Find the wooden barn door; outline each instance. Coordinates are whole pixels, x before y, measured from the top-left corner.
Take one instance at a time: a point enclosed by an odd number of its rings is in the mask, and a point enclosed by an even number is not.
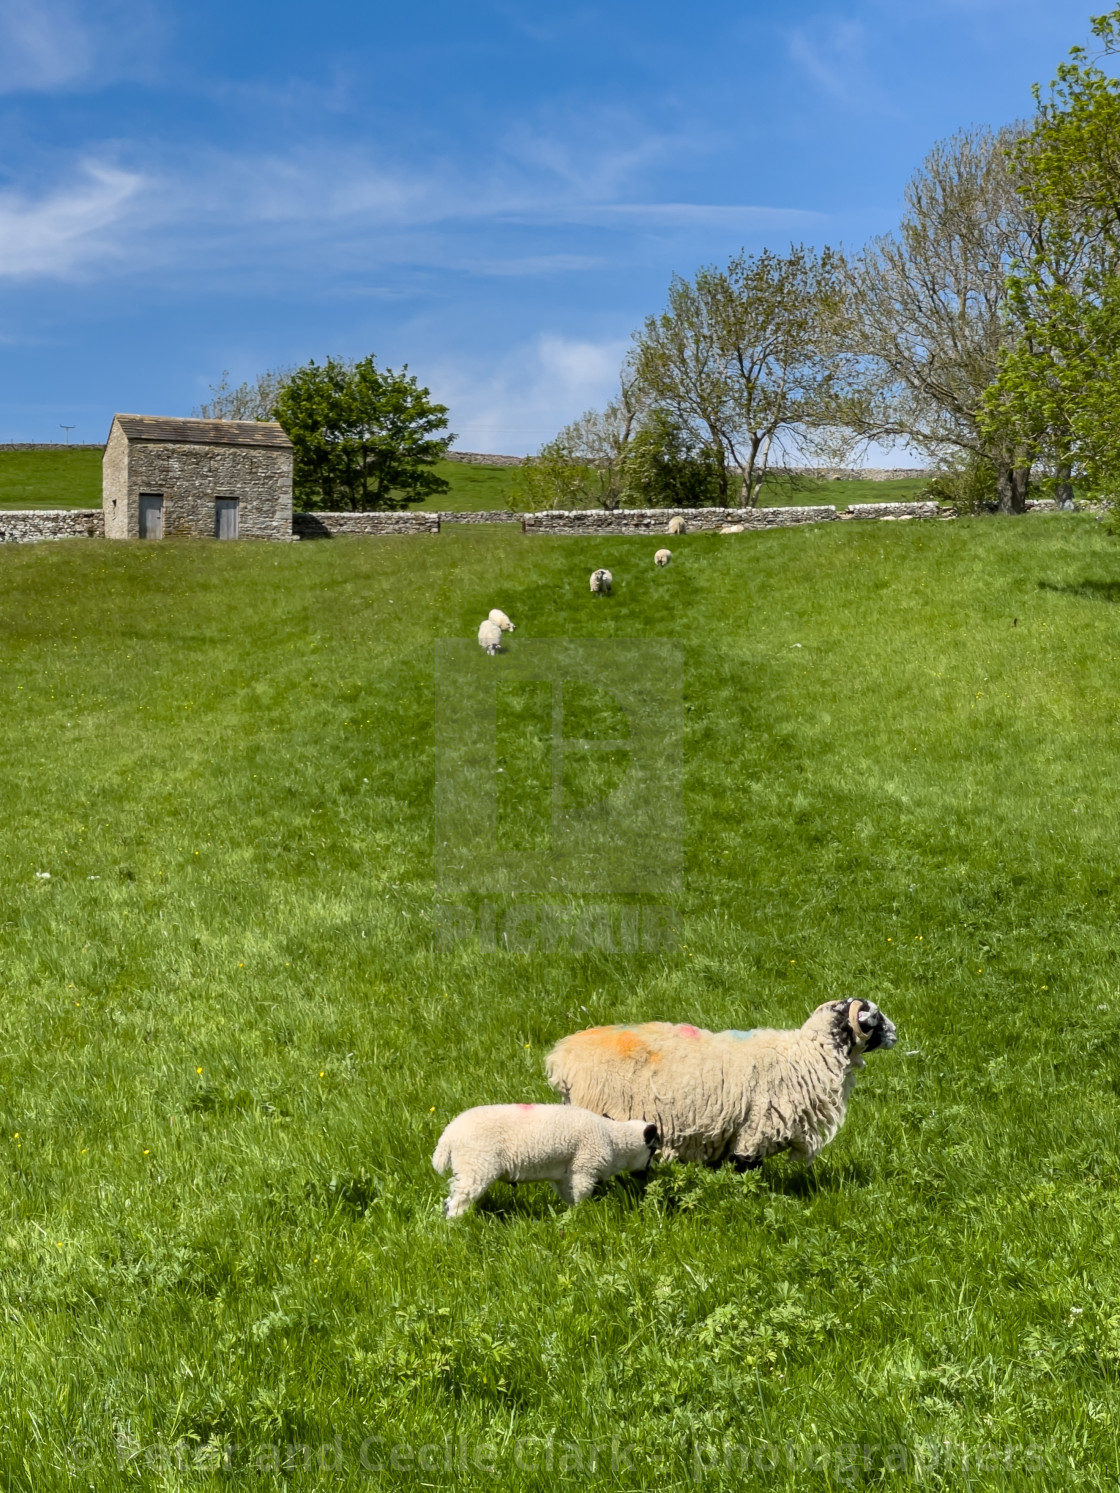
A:
[[[139,494],[139,538],[144,539],[163,539],[163,495],[147,494]]]
[[[218,498],[215,502],[215,536],[219,539],[236,539],[238,535],[238,516],[239,500],[235,498]]]

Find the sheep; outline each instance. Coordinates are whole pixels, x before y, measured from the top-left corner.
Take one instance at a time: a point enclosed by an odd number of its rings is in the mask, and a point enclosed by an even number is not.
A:
[[[495,655],[501,650],[502,640],[502,631],[499,625],[488,618],[480,624],[478,631],[478,642],[480,647],[491,656]]]
[[[451,1189],[443,1209],[448,1220],[460,1216],[496,1181],[548,1181],[562,1201],[574,1206],[591,1195],[598,1180],[624,1171],[646,1171],[659,1142],[656,1125],[639,1119],[616,1121],[581,1108],[561,1105],[524,1103],[482,1106],[464,1111],[449,1123],[438,1141],[431,1163],[439,1175],[453,1170]]]
[[[655,553],[654,562],[657,567],[663,567],[668,566],[672,558],[672,553],[669,549],[662,548]]]
[[[490,622],[495,624],[503,631],[507,631],[511,632],[515,630],[515,626],[506,614],[499,609],[495,608],[490,611],[488,618]]]
[[[590,590],[593,595],[610,595],[613,583],[613,577],[610,571],[603,567],[594,571],[590,578]]]
[[[850,1088],[867,1052],[895,1045],[896,1028],[871,1000],[831,1001],[818,1007],[799,1030],[713,1033],[688,1025],[653,1022],[640,1025],[591,1028],[560,1040],[545,1059],[548,1081],[566,1100],[621,1119],[645,1115],[657,1123],[663,1157],[718,1165],[730,1159],[739,1171],[758,1166],[765,1157],[787,1150],[810,1163],[843,1125]]]
[[[683,516],[679,515],[675,515],[669,520],[666,532],[672,535],[684,534],[686,531],[686,525]]]

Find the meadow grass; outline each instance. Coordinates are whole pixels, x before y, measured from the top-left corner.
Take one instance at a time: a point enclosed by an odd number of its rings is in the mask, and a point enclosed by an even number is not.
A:
[[[60,449],[56,451],[0,451],[0,509],[84,508],[101,507],[102,454],[100,450]]]
[[[0,1474],[7,1489],[362,1488],[1115,1488],[1120,1387],[1118,833],[1119,562],[1114,542],[1084,516],[880,526],[850,524],[676,540],[671,568],[655,571],[650,539],[537,538],[500,530],[284,545],[63,543],[0,548],[0,893],[3,925]],[[433,643],[473,633],[495,603],[519,623],[499,672],[527,638],[679,639],[684,647],[686,869],[677,949],[526,952],[436,939],[433,861]],[[477,1211],[450,1227],[429,1158],[443,1124],[472,1103],[549,1098],[541,1060],[555,1038],[589,1023],[676,1018],[715,1028],[797,1024],[823,999],[874,998],[899,1025],[899,1047],[868,1059],[842,1132],[810,1172],[779,1158],[752,1175],[667,1165],[566,1212],[543,1186],[498,1187]],[[599,563],[615,572],[615,595],[592,600],[586,576]],[[530,725],[508,760],[540,748]]]
[[[60,449],[56,451],[0,451],[0,509],[101,507],[101,452]],[[413,505],[417,510],[485,511],[517,506],[518,469],[441,461],[433,469],[450,483],[449,491]],[[920,481],[875,482],[863,479],[838,482],[801,478],[776,480],[768,485],[760,501],[770,505],[829,503],[842,507],[851,502],[896,501],[913,498],[925,485]]]

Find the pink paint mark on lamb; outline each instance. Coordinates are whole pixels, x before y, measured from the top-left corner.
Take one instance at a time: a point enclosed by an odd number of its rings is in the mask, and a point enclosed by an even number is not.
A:
[[[694,1026],[687,1024],[681,1024],[676,1027],[677,1034],[684,1037],[697,1038],[700,1036],[700,1031]]]
[[[518,1103],[517,1108],[521,1110],[530,1111],[536,1107],[531,1103]]]

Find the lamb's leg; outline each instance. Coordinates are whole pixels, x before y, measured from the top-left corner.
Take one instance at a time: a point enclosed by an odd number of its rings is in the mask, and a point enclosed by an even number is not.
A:
[[[467,1212],[471,1206],[487,1189],[495,1177],[468,1172],[454,1173],[450,1193],[444,1204],[445,1218],[452,1219],[458,1217]]]
[[[577,1204],[589,1198],[593,1193],[598,1179],[595,1173],[583,1172],[573,1172],[570,1177],[569,1182],[570,1200],[573,1204]]]

